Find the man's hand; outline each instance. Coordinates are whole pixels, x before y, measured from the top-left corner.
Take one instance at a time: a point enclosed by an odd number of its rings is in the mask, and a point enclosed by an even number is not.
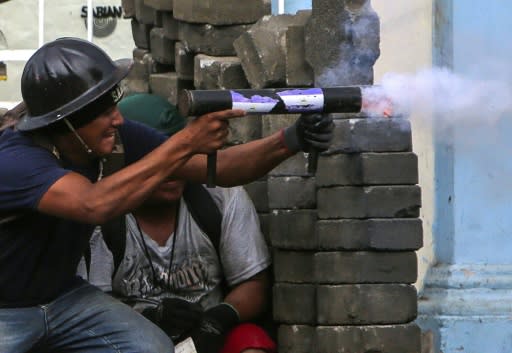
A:
[[[164,298],[156,308],[147,308],[141,314],[157,325],[171,338],[176,338],[185,332],[197,326],[203,314],[203,309],[199,303],[194,303],[178,298]]]
[[[239,323],[239,316],[236,310],[230,305],[226,303],[222,303],[205,311],[198,326],[191,331],[191,337],[198,353],[219,353],[224,343],[225,336],[233,327]]]
[[[295,152],[301,150],[305,152],[311,152],[312,149],[316,150],[320,152],[327,150],[329,147],[333,136],[334,124],[330,115],[316,113],[314,114],[302,114],[296,122],[283,130],[283,141],[285,145],[290,151]]]
[[[184,129],[175,135],[182,135],[192,146],[195,153],[199,153],[206,154],[214,152],[224,146],[228,135],[228,120],[232,118],[244,116],[245,112],[242,110],[226,110],[209,113],[192,120]]]

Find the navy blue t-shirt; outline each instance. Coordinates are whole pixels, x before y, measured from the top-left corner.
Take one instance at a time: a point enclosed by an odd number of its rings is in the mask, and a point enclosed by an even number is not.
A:
[[[79,172],[93,182],[97,180],[98,170],[81,170],[64,161],[60,161],[47,150],[34,144],[29,137],[19,132],[7,129],[0,136],[0,215],[12,212],[23,212],[23,216],[15,220],[0,225],[0,305],[20,306],[47,303],[80,281],[76,275],[76,267],[88,244],[94,225],[56,218],[37,212],[37,206],[41,198],[56,181],[71,171]],[[132,121],[126,120],[119,130],[124,147],[126,164],[133,163],[162,143],[166,138],[162,133]]]

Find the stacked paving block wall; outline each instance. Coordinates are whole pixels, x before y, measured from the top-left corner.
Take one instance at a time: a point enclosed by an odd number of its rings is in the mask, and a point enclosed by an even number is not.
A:
[[[263,231],[273,255],[273,317],[278,326],[279,353],[420,353],[420,330],[414,323],[417,313],[417,294],[414,285],[417,275],[416,250],[422,246],[422,224],[418,217],[421,202],[416,155],[412,152],[411,125],[402,117],[369,117],[359,114],[332,114],[336,125],[334,142],[329,150],[320,155],[316,175],[308,173],[308,155],[301,152],[281,164],[264,177],[245,186],[257,209]],[[270,0],[251,0],[241,5],[234,0],[122,0],[125,16],[131,18],[135,47],[133,53],[135,68],[124,83],[127,93],[151,92],[165,97],[175,104],[181,89],[212,89],[365,85],[373,83],[373,65],[379,55],[379,21],[368,0],[313,0],[312,10],[300,11],[293,15],[270,15]],[[245,143],[271,134],[293,123],[299,115],[251,115],[230,121],[229,145]]]

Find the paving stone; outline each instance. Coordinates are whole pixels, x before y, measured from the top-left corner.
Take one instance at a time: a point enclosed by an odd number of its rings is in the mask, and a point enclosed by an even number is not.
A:
[[[192,81],[182,80],[178,78],[176,72],[168,72],[166,73],[159,73],[150,75],[150,88],[152,92],[163,97],[166,97],[172,104],[177,105],[177,99],[182,90],[187,89],[193,89]]]
[[[201,53],[214,56],[237,56],[233,44],[233,43],[240,35],[250,29],[251,25],[216,26],[209,24],[197,24],[182,22],[180,22],[178,28],[178,34],[180,41],[186,44],[187,48],[196,53]]]
[[[281,353],[316,353],[316,336],[315,327],[302,325],[280,325],[278,329],[278,340],[277,338],[278,347],[277,351]]]
[[[126,18],[131,18],[135,17],[135,0],[122,0],[121,3],[121,4],[123,11],[123,18],[128,19]]]
[[[162,64],[171,65],[175,65],[175,42],[171,40],[164,36],[164,32],[163,28],[158,27],[154,27],[150,33],[150,43],[151,53],[154,59]]]
[[[211,56],[203,54],[197,54],[194,59],[194,84],[197,89],[223,89],[246,88],[248,84],[242,69],[241,66],[240,59],[235,56],[227,56],[223,57],[215,56]]]
[[[408,120],[400,118],[373,118],[369,119],[334,120],[335,126],[332,146],[324,154],[326,155],[338,153],[377,152],[412,152],[412,141],[411,126]]]
[[[174,0],[174,17],[185,22],[200,23],[207,23],[215,25],[221,25],[244,24],[253,23],[263,16],[271,13],[271,0],[259,0],[245,1],[242,6],[238,0]]]
[[[355,218],[359,219],[368,218],[410,218],[419,217],[419,210],[421,206],[421,191],[419,186],[377,186],[361,187],[344,186],[340,187],[323,188],[319,189],[317,194],[318,214],[320,219],[347,218]]]
[[[316,323],[316,303],[315,286],[307,284],[294,284],[276,283],[273,287],[273,316],[275,321],[284,323],[295,324],[303,324],[310,325]]]
[[[286,85],[285,35],[289,26],[304,24],[308,18],[303,11],[296,15],[286,15],[264,16],[247,31],[241,34],[233,43],[237,55],[240,59],[248,81],[253,88],[276,87],[282,87]]]
[[[408,323],[415,319],[417,314],[417,294],[414,286],[405,284],[358,284],[354,285],[318,285],[316,292],[318,323],[322,325],[360,325],[383,324],[401,324]]]
[[[311,209],[316,207],[315,183],[314,178],[292,177],[269,177],[268,184],[269,206],[272,209]]]
[[[286,77],[286,85],[292,87],[308,87],[314,85],[314,78],[312,69],[305,59],[304,36],[304,26],[289,26],[286,32],[285,38],[286,42],[285,53]]]
[[[188,50],[186,46],[181,42],[175,42],[175,67],[177,75],[181,79],[190,80],[194,80],[194,53]]]
[[[159,62],[154,59],[152,54],[149,52],[143,56],[143,61],[147,67],[147,71],[149,74],[160,73],[164,73],[174,71],[174,65],[167,65]]]
[[[380,54],[379,44],[380,40],[380,25],[378,16],[372,8],[370,1],[359,1],[355,4],[344,0],[315,0],[312,5],[312,13],[305,27],[305,49],[306,59],[313,69],[315,78],[315,85],[321,87],[328,87],[361,84],[373,84],[373,66]]]
[[[273,254],[273,270],[276,283],[316,283],[318,282],[315,276],[315,252],[310,252],[286,251],[274,249]]]
[[[138,22],[142,24],[150,25],[154,25],[155,13],[154,9],[144,4],[144,0],[135,0],[135,17]]]
[[[178,41],[179,39],[179,21],[174,18],[172,12],[163,12],[162,15],[162,26],[164,30],[164,36],[169,39]]]
[[[375,252],[353,251],[339,251],[335,252],[317,252],[314,256],[314,272],[309,283],[339,284],[354,283],[404,283],[408,284],[413,283],[417,280],[417,259],[415,251],[391,252]]]
[[[362,220],[348,219],[322,220],[315,223],[316,227],[315,236],[311,239],[317,239],[318,250],[375,250],[379,251],[388,250],[394,251],[403,250],[416,250],[422,247],[423,243],[422,238],[423,238],[422,219],[393,218],[391,219],[374,219]]]
[[[144,5],[145,5],[159,11],[169,11],[169,12],[173,10],[173,0],[144,0]]]
[[[316,353],[379,353],[421,353],[421,341],[420,343],[421,332],[420,328],[414,323],[401,325],[361,326],[320,326],[316,328],[315,343]]]
[[[315,234],[315,226],[317,219],[317,215],[316,210],[273,210],[270,214],[269,219],[269,231],[272,246],[277,248],[294,250],[313,250],[317,248],[317,240]]]
[[[230,119],[229,124],[228,145],[236,145],[245,143],[261,138],[261,117],[257,115],[248,115],[243,117]]]
[[[418,160],[416,155],[411,152],[406,152],[402,153],[366,153],[340,154],[328,156],[319,156],[316,178],[317,186],[350,185],[413,185],[418,183]]]
[[[147,24],[139,23],[134,17],[131,21],[132,36],[136,47],[143,49],[150,49],[150,32],[153,27],[153,24]]]
[[[268,198],[268,190],[267,181],[255,181],[248,184],[244,185],[244,188],[248,194],[252,201],[255,207],[258,212],[269,213]]]

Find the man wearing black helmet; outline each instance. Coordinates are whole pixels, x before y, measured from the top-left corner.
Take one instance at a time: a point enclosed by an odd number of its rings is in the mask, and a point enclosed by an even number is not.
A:
[[[44,45],[27,61],[21,80],[22,96],[28,110],[14,129],[5,129],[0,138],[0,268],[0,353],[72,351],[77,352],[171,352],[172,346],[166,335],[145,319],[126,306],[104,294],[75,275],[75,269],[88,244],[88,239],[94,227],[135,208],[164,180],[171,175],[188,180],[204,182],[206,175],[206,155],[222,147],[227,135],[227,119],[244,115],[239,109],[216,112],[199,117],[169,139],[155,131],[140,124],[123,120],[115,104],[123,95],[117,85],[130,71],[131,61],[113,62],[103,50],[89,42],[73,38],[61,38]],[[300,149],[306,150],[312,146],[325,148],[332,136],[332,120],[316,116],[301,116],[295,124],[269,137],[243,145],[222,150],[218,157],[218,183],[224,185],[235,185],[256,179]],[[125,168],[112,172],[111,163],[120,147],[124,149]]]

